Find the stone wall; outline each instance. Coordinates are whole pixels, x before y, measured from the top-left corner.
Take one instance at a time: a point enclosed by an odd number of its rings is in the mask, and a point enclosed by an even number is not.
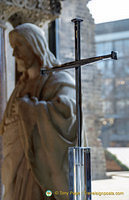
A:
[[[6,90],[7,94],[6,93],[7,99],[8,102],[10,96],[11,95],[13,90],[15,86],[15,60],[13,56],[12,57],[13,51],[13,50],[10,45],[9,41],[9,37],[8,35],[9,33],[13,28],[10,23],[7,22],[6,25],[7,29],[6,27],[5,34],[5,42],[6,58],[6,79],[7,83],[6,88],[7,86]]]
[[[98,179],[105,178],[106,166],[103,148],[101,142],[98,138],[100,134],[101,125],[100,122],[100,118],[103,116],[102,112],[101,89],[101,78],[100,74],[95,65],[90,65],[86,67],[82,67],[82,92],[83,110],[83,114],[86,126],[86,130],[88,139],[88,144],[91,148],[92,172],[92,179]],[[59,56],[61,63],[67,62],[73,60],[74,60],[74,24],[70,21],[74,18],[78,17],[84,20],[81,24],[81,58],[91,57],[95,55],[94,29],[94,21],[86,5],[88,2],[88,0],[73,0],[67,1],[67,0],[62,2],[62,13],[59,19]]]

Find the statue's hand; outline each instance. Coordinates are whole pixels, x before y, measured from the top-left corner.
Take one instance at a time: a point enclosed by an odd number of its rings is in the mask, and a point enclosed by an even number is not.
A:
[[[28,94],[26,94],[26,95],[18,99],[20,100],[17,101],[25,102],[26,103],[30,103],[30,98]]]
[[[25,95],[24,97],[20,98],[20,100],[29,104],[33,105],[37,103],[38,101],[37,97],[32,96],[31,98],[29,95]]]
[[[37,97],[30,97],[27,93],[26,95],[20,98],[17,98],[15,101],[15,102],[12,107],[12,113],[13,115],[17,115],[18,113],[18,107],[19,107],[21,103],[26,103],[30,105],[35,105],[38,101]]]

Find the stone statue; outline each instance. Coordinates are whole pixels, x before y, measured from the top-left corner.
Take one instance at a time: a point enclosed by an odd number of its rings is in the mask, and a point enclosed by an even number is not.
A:
[[[18,70],[22,75],[17,83],[15,88],[7,104],[3,119],[0,125],[0,135],[2,135],[3,141],[3,154],[2,179],[5,189],[4,196],[4,200],[45,200],[50,199],[55,200],[69,200],[68,195],[59,195],[59,191],[68,192],[68,147],[75,146],[77,141],[76,128],[76,112],[75,89],[74,82],[70,74],[66,71],[50,73],[44,76],[40,75],[40,68],[43,67],[47,69],[59,64],[54,55],[50,52],[42,30],[35,25],[28,23],[17,26],[14,30],[10,32],[9,37],[10,43],[13,49],[13,56],[15,56]],[[49,199],[45,194],[46,190],[51,190],[53,194]]]

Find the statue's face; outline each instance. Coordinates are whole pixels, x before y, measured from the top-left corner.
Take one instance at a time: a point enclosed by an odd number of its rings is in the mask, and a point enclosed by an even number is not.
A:
[[[27,41],[23,36],[16,32],[11,32],[9,35],[9,40],[11,45],[13,49],[13,56],[15,56],[17,65],[17,68],[19,72],[23,72],[30,68],[33,64],[36,58],[37,59],[38,59],[36,55],[34,53],[30,45]]]

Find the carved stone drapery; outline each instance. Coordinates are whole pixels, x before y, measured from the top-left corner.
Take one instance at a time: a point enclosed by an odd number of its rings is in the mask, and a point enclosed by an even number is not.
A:
[[[53,20],[59,16],[61,9],[61,5],[60,1],[62,0],[0,0],[0,22],[1,26],[4,26],[5,22],[8,21],[14,26],[12,27],[14,27],[20,24],[28,22],[33,23],[38,25],[42,25],[44,22],[48,21]]]

